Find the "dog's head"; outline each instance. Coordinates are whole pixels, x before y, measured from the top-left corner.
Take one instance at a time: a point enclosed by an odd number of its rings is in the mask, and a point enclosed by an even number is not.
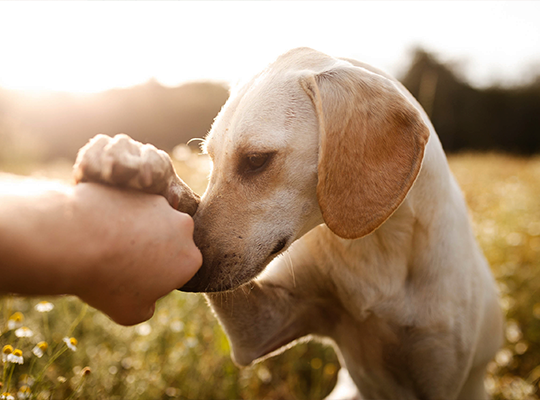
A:
[[[264,71],[232,95],[218,116],[206,140],[205,148],[213,162],[209,185],[194,216],[195,226],[194,238],[203,255],[203,265],[197,275],[180,290],[211,292],[233,289],[257,276],[271,260],[288,248],[292,242],[319,224],[324,222],[338,236],[348,239],[359,238],[370,233],[388,219],[404,199],[414,182],[420,169],[429,132],[419,113],[391,80],[345,61],[333,58],[310,49],[296,49],[280,57]]]

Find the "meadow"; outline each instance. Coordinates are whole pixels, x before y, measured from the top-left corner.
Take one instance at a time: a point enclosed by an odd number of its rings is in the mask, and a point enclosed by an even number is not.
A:
[[[3,349],[3,392],[10,392],[15,398],[54,399],[228,399],[287,399],[310,400],[321,399],[331,391],[340,367],[332,348],[317,342],[303,342],[278,356],[246,368],[238,369],[230,359],[228,342],[202,295],[174,292],[159,301],[153,319],[133,327],[123,327],[115,324],[102,314],[73,297],[39,298],[4,296],[0,299],[0,345]],[[524,158],[498,154],[463,153],[449,157],[450,165],[466,196],[476,234],[495,275],[501,292],[501,304],[507,319],[505,331],[506,343],[489,365],[485,385],[495,400],[525,400],[540,399],[540,269],[540,157]],[[193,154],[186,148],[180,147],[174,152],[178,174],[198,193],[204,192],[209,164],[205,157]],[[67,180],[70,172],[70,163],[58,162],[46,165],[13,166],[4,170]],[[33,351],[41,341],[48,344],[42,357],[37,357]],[[23,364],[7,361],[8,356],[24,358]]]

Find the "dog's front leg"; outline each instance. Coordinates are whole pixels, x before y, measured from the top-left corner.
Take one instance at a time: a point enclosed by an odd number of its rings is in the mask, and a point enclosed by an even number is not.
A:
[[[197,209],[200,197],[192,191],[176,174],[172,161],[167,153],[149,144],[143,144],[132,139],[123,133],[112,138],[106,135],[100,134],[91,139],[86,145],[79,150],[73,170],[74,182],[93,182],[139,190],[149,193],[162,195],[166,198],[173,208],[193,216]]]
[[[321,321],[328,321],[329,315],[324,315],[327,311],[319,289],[324,279],[318,272],[316,261],[304,238],[292,245],[287,253],[269,265],[262,276],[232,291],[208,294],[206,295],[230,341],[233,360],[240,365],[247,365],[260,358],[275,352],[297,339],[312,333],[324,333],[320,331]]]
[[[306,314],[302,303],[295,297],[291,291],[284,287],[277,286],[270,282],[254,280],[232,291],[206,295],[212,307],[216,313],[230,341],[233,359],[238,365],[245,366],[262,357],[278,350],[287,344],[309,333],[309,326],[302,316]]]
[[[311,334],[326,336],[330,334],[331,327],[335,325],[337,316],[331,300],[324,297],[324,281],[315,266],[314,260],[307,257],[295,257],[294,251],[290,258],[284,257],[271,266],[271,273],[229,292],[214,293],[206,295],[229,339],[233,359],[237,365],[245,366],[290,347],[296,339]],[[339,375],[337,385],[327,399],[358,400],[362,398],[346,369],[342,369]],[[295,272],[290,271],[294,262]]]

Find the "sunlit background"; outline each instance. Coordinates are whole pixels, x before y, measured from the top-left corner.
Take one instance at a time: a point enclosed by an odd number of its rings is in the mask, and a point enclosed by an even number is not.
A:
[[[293,47],[308,46],[333,55],[360,59],[394,73],[402,73],[408,52],[417,45],[441,55],[441,60],[459,63],[466,77],[475,85],[484,85],[496,82],[513,83],[526,81],[540,63],[540,2],[429,2],[425,1],[359,2],[183,2],[0,2],[0,85],[7,88],[91,92],[139,84],[153,78],[165,85],[177,85],[188,80],[213,79],[231,82],[265,65],[279,54]]]
[[[235,83],[264,67],[282,53],[294,47],[308,46],[332,55],[358,59],[393,73],[416,96],[432,120],[449,158],[449,162],[469,204],[474,230],[501,290],[501,305],[507,320],[504,346],[489,365],[485,385],[494,400],[540,400],[540,155],[540,2],[488,1],[396,1],[206,2],[0,2],[0,171],[68,181],[77,150],[96,134],[126,133],[138,140],[151,143],[171,153],[178,174],[200,195],[205,190],[209,162],[198,153],[197,140],[187,147],[189,139],[204,137]],[[227,339],[201,296],[175,292],[160,301],[152,320],[132,328],[119,327],[75,298],[48,298],[56,307],[47,313],[34,308],[41,300],[10,296],[0,297],[0,347],[15,344],[21,348],[26,362],[14,369],[11,387],[20,391],[29,383],[36,399],[217,399],[321,399],[332,390],[340,365],[331,347],[312,342],[299,344],[285,353],[248,368],[238,369],[231,361]],[[49,360],[65,347],[61,338],[72,335],[78,339],[77,352],[67,351],[52,364]],[[38,360],[30,350],[42,339],[51,344],[47,354]],[[12,325],[27,325],[34,334],[19,339]]]

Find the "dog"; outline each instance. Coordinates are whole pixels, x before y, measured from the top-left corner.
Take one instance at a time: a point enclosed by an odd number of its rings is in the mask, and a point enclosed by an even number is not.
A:
[[[503,321],[495,281],[473,234],[464,197],[450,171],[439,139],[423,108],[399,82],[382,71],[355,60],[335,58],[308,48],[298,48],[283,54],[259,74],[233,92],[216,119],[202,147],[214,162],[207,190],[200,199],[176,176],[168,155],[119,135],[113,139],[101,135],[80,151],[75,167],[76,181],[95,181],[132,187],[166,196],[175,208],[192,214],[195,222],[194,240],[204,256],[203,267],[181,290],[205,293],[230,341],[233,360],[240,365],[248,365],[290,347],[297,340],[306,336],[330,339],[343,367],[331,398],[338,398],[346,386],[355,388],[347,397],[359,399],[487,399],[483,383],[486,366],[502,344]]]

